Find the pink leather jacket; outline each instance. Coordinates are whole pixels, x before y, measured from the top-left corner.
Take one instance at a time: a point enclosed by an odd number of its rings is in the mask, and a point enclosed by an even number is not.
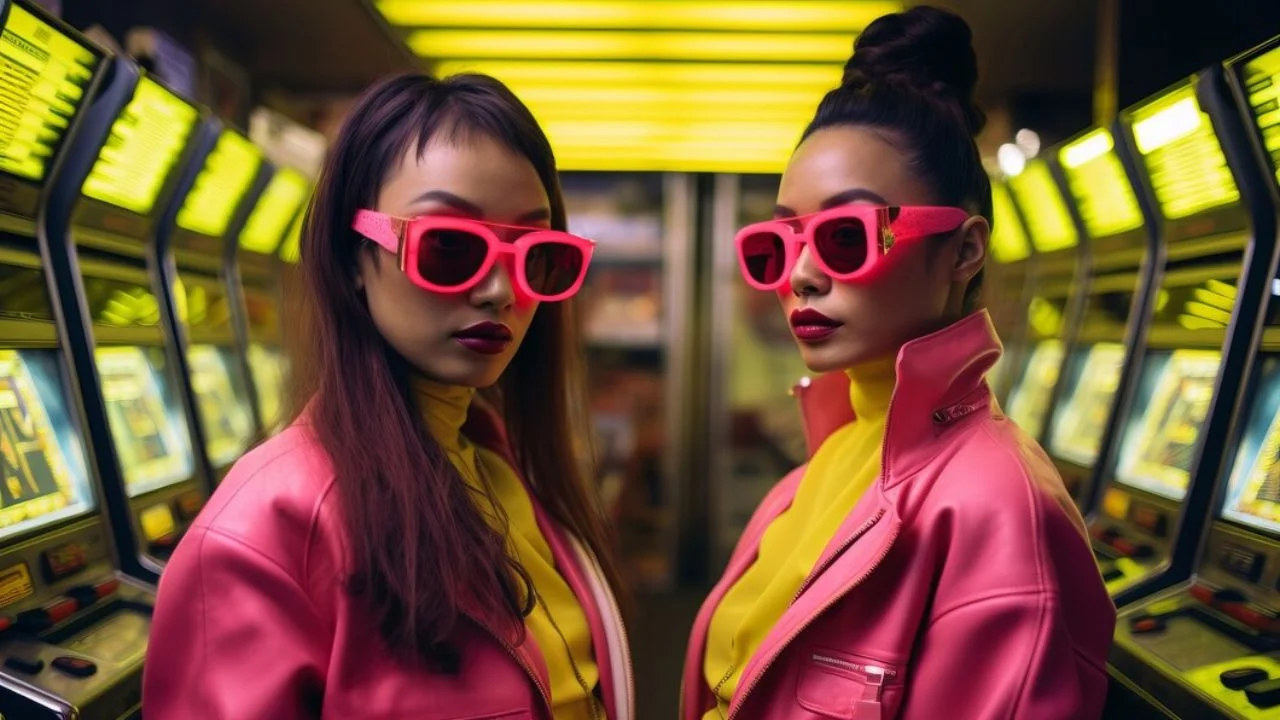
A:
[[[745,720],[880,719],[949,720],[1021,718],[1048,720],[1100,717],[1107,687],[1105,666],[1116,614],[1095,564],[1081,517],[1042,448],[1001,415],[984,378],[1002,350],[987,313],[981,312],[902,347],[897,360],[897,385],[888,414],[880,479],[844,521],[788,609],[745,669],[728,716]],[[697,616],[686,659],[681,718],[699,720],[714,704],[702,673],[711,616],[728,589],[754,561],[763,531],[791,503],[805,468],[789,474],[765,499],[744,532],[724,574]],[[845,373],[832,373],[799,390],[810,452],[851,417]]]
[[[488,629],[481,611],[470,612],[455,634],[462,661],[458,674],[437,674],[397,662],[380,639],[378,629],[343,589],[349,563],[333,473],[325,452],[303,424],[295,424],[239,460],[179,545],[161,578],[144,678],[143,707],[148,720],[287,720],[307,718],[413,718],[423,720],[501,718],[505,720],[550,718],[547,669],[532,639],[519,647]],[[560,568],[586,610],[600,672],[602,697],[610,720],[631,720],[633,713],[630,660],[621,618],[598,565],[584,547],[553,522],[535,502],[538,520]],[[464,431],[472,441],[490,448],[507,448],[501,428],[490,415],[474,407]]]

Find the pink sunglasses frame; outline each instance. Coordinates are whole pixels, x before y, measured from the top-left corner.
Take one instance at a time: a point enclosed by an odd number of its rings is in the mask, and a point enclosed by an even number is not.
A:
[[[369,210],[358,210],[352,226],[355,231],[397,256],[400,269],[420,288],[442,294],[462,293],[472,289],[486,277],[500,256],[506,254],[513,255],[517,288],[528,297],[543,302],[556,302],[572,297],[581,289],[592,259],[596,243],[592,240],[561,231],[506,225],[450,216],[424,216],[413,218],[401,218]],[[486,256],[473,276],[463,283],[455,286],[445,286],[434,283],[421,276],[417,260],[422,236],[430,230],[451,230],[471,233],[487,242]],[[583,261],[579,274],[570,288],[563,292],[551,295],[535,291],[530,284],[526,272],[527,256],[530,249],[541,244],[569,245],[583,253]],[[513,242],[503,242],[494,230],[518,230],[524,232]]]
[[[745,226],[735,236],[735,246],[741,273],[748,285],[760,291],[773,291],[787,284],[798,260],[801,246],[808,243],[815,249],[811,254],[819,269],[834,280],[845,282],[857,281],[872,272],[893,247],[903,242],[955,231],[972,215],[962,208],[933,206],[896,206],[846,205],[802,216],[765,221]],[[856,270],[846,273],[835,272],[817,250],[813,240],[813,231],[825,222],[844,218],[858,219],[868,228],[879,228],[879,233],[866,233],[868,245],[866,262]],[[777,281],[766,283],[755,280],[749,271],[744,247],[747,240],[762,234],[772,234],[781,239],[784,249],[784,265]]]

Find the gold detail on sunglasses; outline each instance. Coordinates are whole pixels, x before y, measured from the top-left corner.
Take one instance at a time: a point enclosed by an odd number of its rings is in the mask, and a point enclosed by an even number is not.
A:
[[[888,227],[883,227],[881,234],[881,248],[883,253],[887,254],[894,245],[896,241],[894,233],[892,229]]]

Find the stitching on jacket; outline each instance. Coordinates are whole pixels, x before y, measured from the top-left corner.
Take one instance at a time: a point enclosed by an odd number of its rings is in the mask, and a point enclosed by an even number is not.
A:
[[[947,616],[955,612],[987,601],[1027,596],[1052,594],[1046,588],[1039,586],[1025,586],[1003,588],[972,596],[935,614],[926,629],[932,626]]]

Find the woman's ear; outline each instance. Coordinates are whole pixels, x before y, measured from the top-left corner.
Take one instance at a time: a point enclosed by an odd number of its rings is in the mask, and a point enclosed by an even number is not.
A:
[[[965,221],[958,231],[959,241],[951,276],[952,282],[966,284],[985,266],[991,230],[986,217],[974,216]]]

